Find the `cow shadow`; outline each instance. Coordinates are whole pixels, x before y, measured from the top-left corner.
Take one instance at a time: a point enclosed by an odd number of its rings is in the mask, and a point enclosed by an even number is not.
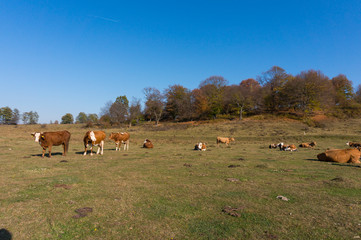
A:
[[[0,240],[11,240],[12,238],[12,234],[6,229],[2,228],[1,230],[0,228]]]
[[[361,165],[358,165],[350,163],[341,163],[326,161],[321,161],[317,159],[306,159],[304,160],[310,161],[323,162],[328,163],[332,165],[344,167],[350,167],[361,168]]]
[[[62,157],[62,152],[55,152],[53,153],[52,151],[51,155],[54,156],[56,156],[61,155]],[[37,156],[41,157],[42,156],[41,152],[40,154],[34,154],[30,156],[35,156],[33,157]],[[50,155],[47,153],[45,153],[44,157],[48,157]]]

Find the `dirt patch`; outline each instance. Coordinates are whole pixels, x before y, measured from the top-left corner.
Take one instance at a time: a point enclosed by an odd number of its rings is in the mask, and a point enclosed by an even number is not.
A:
[[[278,239],[278,237],[277,236],[273,234],[268,232],[269,231],[265,231],[264,234],[265,234],[265,238],[268,239]]]
[[[61,160],[60,163],[65,163],[69,161],[66,160]]]
[[[268,166],[264,164],[260,164],[255,166],[257,168],[262,168],[263,169],[268,168]]]
[[[344,182],[345,180],[345,179],[341,177],[338,177],[331,179],[331,181],[340,182]]]
[[[233,165],[229,165],[228,168],[233,168],[240,167],[240,165],[235,165],[231,164]]]
[[[71,186],[70,185],[62,184],[57,184],[53,186],[56,188],[62,188],[67,189],[71,189]]]
[[[240,217],[240,215],[239,211],[244,209],[244,207],[233,208],[230,206],[225,206],[224,208],[223,206],[222,212],[226,213],[231,216],[236,217]]]
[[[183,166],[187,167],[191,167],[193,165],[186,163],[184,163]]]
[[[240,180],[235,178],[228,178],[224,180],[227,180],[225,181],[234,182],[240,182]]]
[[[79,214],[72,216],[72,218],[77,219],[82,218],[88,215],[88,213],[93,212],[93,209],[89,207],[82,207],[84,208],[79,208],[74,211]]]

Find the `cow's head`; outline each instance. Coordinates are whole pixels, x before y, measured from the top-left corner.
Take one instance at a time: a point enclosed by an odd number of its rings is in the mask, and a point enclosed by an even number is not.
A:
[[[350,146],[350,142],[347,142],[346,145]]]
[[[34,138],[35,142],[39,142],[41,134],[42,133],[36,132],[30,134],[35,138],[35,140]]]
[[[230,141],[235,141],[235,139],[233,138],[229,138]]]
[[[95,135],[93,131],[92,130],[89,134],[90,139],[94,142],[96,141],[96,139]]]
[[[109,139],[114,139],[116,134],[112,132],[109,137]]]

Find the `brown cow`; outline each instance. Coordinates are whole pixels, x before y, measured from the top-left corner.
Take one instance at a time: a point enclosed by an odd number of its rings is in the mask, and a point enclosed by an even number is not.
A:
[[[104,131],[87,131],[85,135],[83,140],[85,149],[84,154],[85,156],[87,153],[87,147],[89,143],[90,145],[90,154],[92,157],[93,153],[92,152],[93,146],[98,146],[97,154],[99,154],[103,155],[104,143],[104,141],[106,137],[106,135]]]
[[[359,159],[360,159],[361,153],[358,149],[331,149],[317,155],[317,158],[321,161],[328,161],[342,163],[349,163],[347,162],[356,163],[361,163]]]
[[[196,144],[194,148],[194,150],[206,151],[206,144],[201,142],[200,142]]]
[[[269,147],[270,149],[274,148],[278,148],[278,144],[270,144]]]
[[[154,147],[152,142],[148,139],[145,139],[143,146],[143,148],[153,148]]]
[[[51,154],[52,146],[56,146],[63,145],[63,154],[61,155],[65,156],[67,151],[68,151],[70,136],[71,136],[70,132],[66,131],[48,132],[35,132],[31,134],[35,138],[35,142],[39,142],[39,143],[43,149],[42,156],[43,158],[44,156],[47,148],[49,148],[48,153],[49,151],[49,158],[51,158]]]
[[[235,141],[235,139],[233,138],[221,137],[217,137],[217,146],[219,146],[219,143],[225,143],[228,147],[228,145],[231,141]]]
[[[282,142],[278,144],[279,147],[281,151],[296,151],[297,149],[296,145],[292,144],[288,145],[286,145]]]
[[[361,148],[361,143],[353,142],[347,142],[346,145],[347,145],[354,148]]]
[[[120,144],[123,143],[124,145],[124,151],[127,150],[129,150],[129,142],[130,134],[126,132],[119,133],[114,133],[112,132],[108,138],[114,140],[116,147],[116,151],[120,150]]]
[[[314,142],[308,143],[302,143],[298,146],[300,147],[305,148],[312,148],[317,145],[316,142],[312,141]]]

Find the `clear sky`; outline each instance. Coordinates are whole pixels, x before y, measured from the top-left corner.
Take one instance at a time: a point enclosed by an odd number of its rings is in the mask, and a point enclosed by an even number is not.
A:
[[[220,75],[227,79],[230,84],[237,84],[248,78],[255,78],[275,65],[282,67],[289,73],[296,75],[302,71],[311,69],[320,70],[326,75],[331,78],[341,73],[346,75],[354,84],[355,89],[361,82],[361,0],[247,0],[191,1],[185,0],[121,1],[63,0],[59,1],[19,0],[1,0],[0,8],[0,107],[18,108],[20,112],[37,111],[40,117],[39,122],[43,123],[58,120],[67,113],[73,114],[74,118],[81,112],[98,114],[107,101],[115,100],[117,96],[126,95],[130,101],[134,97],[143,99],[143,88],[154,87],[162,91],[172,84],[180,84],[190,89],[197,88],[201,81],[213,75]]]

